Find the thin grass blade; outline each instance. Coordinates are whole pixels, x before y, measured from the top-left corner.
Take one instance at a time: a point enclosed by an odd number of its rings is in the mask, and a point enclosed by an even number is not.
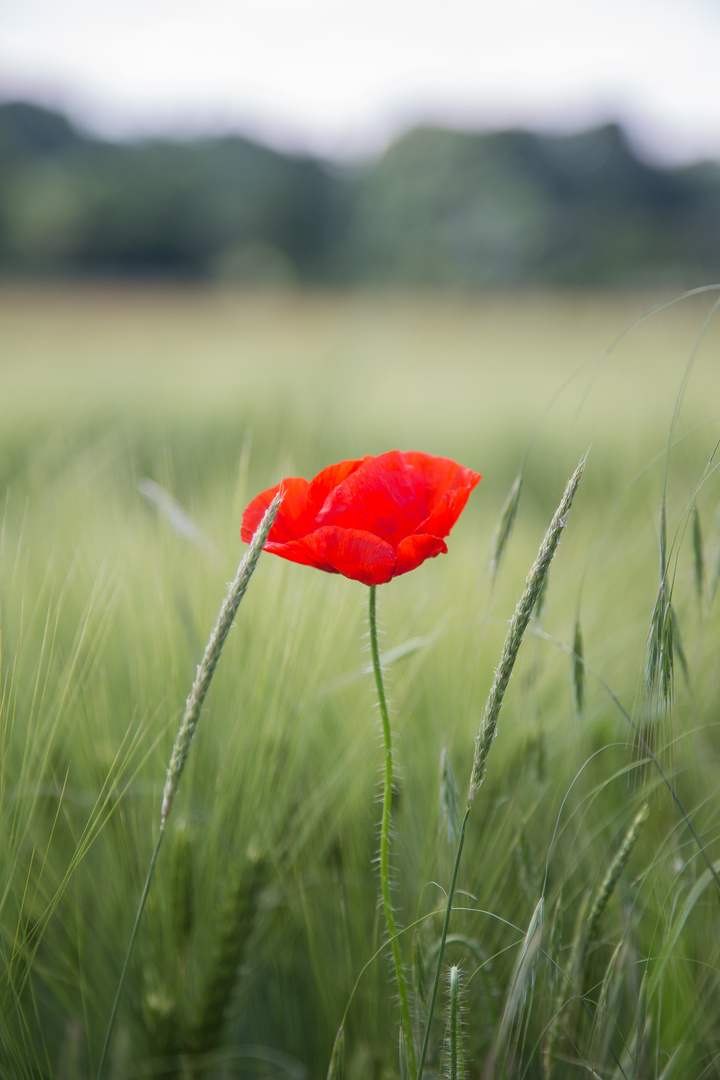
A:
[[[702,603],[705,579],[704,553],[699,511],[696,505],[692,511],[692,540],[694,564],[695,583],[698,602]]]
[[[578,614],[575,624],[573,642],[573,649],[572,670],[575,706],[578,716],[582,714],[584,709],[586,688],[585,679],[584,650],[584,645],[579,615]]]
[[[327,1074],[326,1080],[343,1080],[344,1072],[345,1034],[343,1023],[338,1030],[334,1043]]]
[[[551,1013],[545,1036],[543,1051],[543,1074],[547,1080],[552,1075],[559,1032],[560,1019],[562,1014],[564,981],[560,965],[560,951],[562,946],[563,928],[563,898],[561,892],[555,906],[548,950],[550,968],[546,985],[548,998],[551,1004]]]

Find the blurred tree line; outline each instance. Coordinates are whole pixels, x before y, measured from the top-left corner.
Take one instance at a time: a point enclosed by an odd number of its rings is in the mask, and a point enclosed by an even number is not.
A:
[[[635,157],[619,128],[611,125],[568,137],[546,137],[519,131],[480,135],[433,129],[412,130],[389,148],[381,158],[362,167],[332,167],[317,160],[283,155],[241,137],[206,138],[183,142],[160,139],[117,144],[84,135],[59,114],[24,103],[0,105],[0,274],[7,276],[124,276],[233,279],[266,283],[392,283],[460,286],[524,284],[695,284],[720,278],[720,165],[711,162],[673,170],[652,167]]]

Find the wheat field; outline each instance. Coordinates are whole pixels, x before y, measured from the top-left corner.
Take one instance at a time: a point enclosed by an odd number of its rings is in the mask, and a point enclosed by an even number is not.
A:
[[[460,1059],[450,1051],[450,1006],[441,1000],[431,1032],[425,1077],[720,1077],[720,965],[718,737],[720,333],[711,290],[647,313],[665,297],[638,293],[493,294],[240,292],[222,288],[5,285],[0,293],[0,1075],[69,1080],[95,1076],[110,1011],[157,831],[166,766],[196,665],[243,551],[239,522],[249,498],[288,475],[312,476],[329,463],[398,448],[449,456],[484,475],[442,556],[379,589],[377,601],[396,755],[391,862],[402,953],[419,1041],[454,853],[447,813],[454,783],[464,801],[478,724],[516,600],[567,478],[589,448],[585,475],[507,694],[485,780],[470,817],[445,958],[459,970]],[[104,1076],[324,1077],[341,1022],[348,1080],[399,1078],[398,1013],[380,909],[377,867],[381,747],[367,639],[366,593],[362,584],[262,555],[217,669],[176,799],[129,969]],[[523,476],[517,515],[496,577],[489,566],[507,492]],[[656,624],[663,564],[665,623]]]

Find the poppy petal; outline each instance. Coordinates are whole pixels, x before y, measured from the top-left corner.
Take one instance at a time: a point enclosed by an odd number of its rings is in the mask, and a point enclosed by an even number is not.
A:
[[[306,507],[307,503],[308,481],[302,478],[285,478],[279,485],[261,493],[252,500],[243,513],[241,532],[241,540],[249,544],[265,513],[278,491],[282,488],[284,495],[283,499],[269,535],[269,540],[278,543],[299,539],[308,530]],[[266,551],[270,549],[266,544]]]
[[[328,496],[349,476],[356,471],[370,459],[366,457],[362,459],[347,460],[327,467],[320,472],[310,483],[307,494],[307,511],[310,524],[314,523]]]
[[[426,533],[441,537],[446,537],[456,522],[467,502],[472,489],[469,485],[454,491],[447,492],[441,497],[435,510],[422,522],[418,526],[418,534]]]
[[[418,452],[407,452],[402,455],[411,474],[417,472],[422,478],[426,494],[427,506],[426,515],[432,514],[445,495],[457,490],[467,489],[468,495],[481,479],[481,475],[465,467],[450,459],[438,457]],[[422,531],[422,527],[418,525],[418,531]]]
[[[386,584],[393,576],[396,564],[396,555],[392,546],[377,536],[362,530],[340,528],[335,526],[326,526],[312,532],[301,541],[315,565],[327,570],[331,570],[368,585]]]
[[[247,507],[242,522],[242,539],[248,543],[279,488],[283,488],[285,496],[265,549],[292,561],[335,572],[370,585],[383,583],[420,565],[425,560],[447,550],[444,540],[456,522],[481,476],[449,459],[416,452],[391,451],[378,456],[342,461],[323,470],[310,483],[300,478],[290,478],[257,496]]]
[[[416,534],[401,541],[397,549],[397,564],[394,577],[416,568],[428,558],[447,553],[447,547],[443,539],[433,535],[423,534]]]
[[[282,557],[289,561],[304,565],[311,566],[319,569],[328,570],[328,567],[321,564],[313,558],[304,540],[292,540],[279,543],[268,541],[264,546],[264,550]]]
[[[315,522],[322,526],[340,526],[345,529],[370,531],[394,546],[404,537],[415,531],[416,526],[428,513],[421,476],[410,474],[401,453],[394,451],[366,460],[329,494]]]

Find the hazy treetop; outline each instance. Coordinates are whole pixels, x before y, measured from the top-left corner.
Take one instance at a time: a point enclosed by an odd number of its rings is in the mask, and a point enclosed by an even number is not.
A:
[[[0,99],[23,98],[66,110],[106,135],[247,132],[278,147],[339,158],[381,148],[411,127],[429,125],[485,130],[517,127],[562,133],[616,121],[656,160],[682,162],[720,155],[720,9],[710,0],[604,0],[546,0],[541,4],[520,0],[447,0],[442,4],[425,0],[272,0],[252,4],[242,0],[102,0],[11,0],[3,4],[0,56]]]
[[[220,278],[267,284],[397,284],[472,288],[489,285],[695,285],[720,278],[720,166],[709,164],[671,170],[651,166],[636,157],[619,127],[609,125],[572,136],[541,136],[518,130],[479,136],[426,127],[407,133],[364,169],[331,169],[314,158],[285,155],[242,137],[138,141],[119,144],[81,134],[61,115],[17,102],[0,107],[0,273],[6,275]]]

